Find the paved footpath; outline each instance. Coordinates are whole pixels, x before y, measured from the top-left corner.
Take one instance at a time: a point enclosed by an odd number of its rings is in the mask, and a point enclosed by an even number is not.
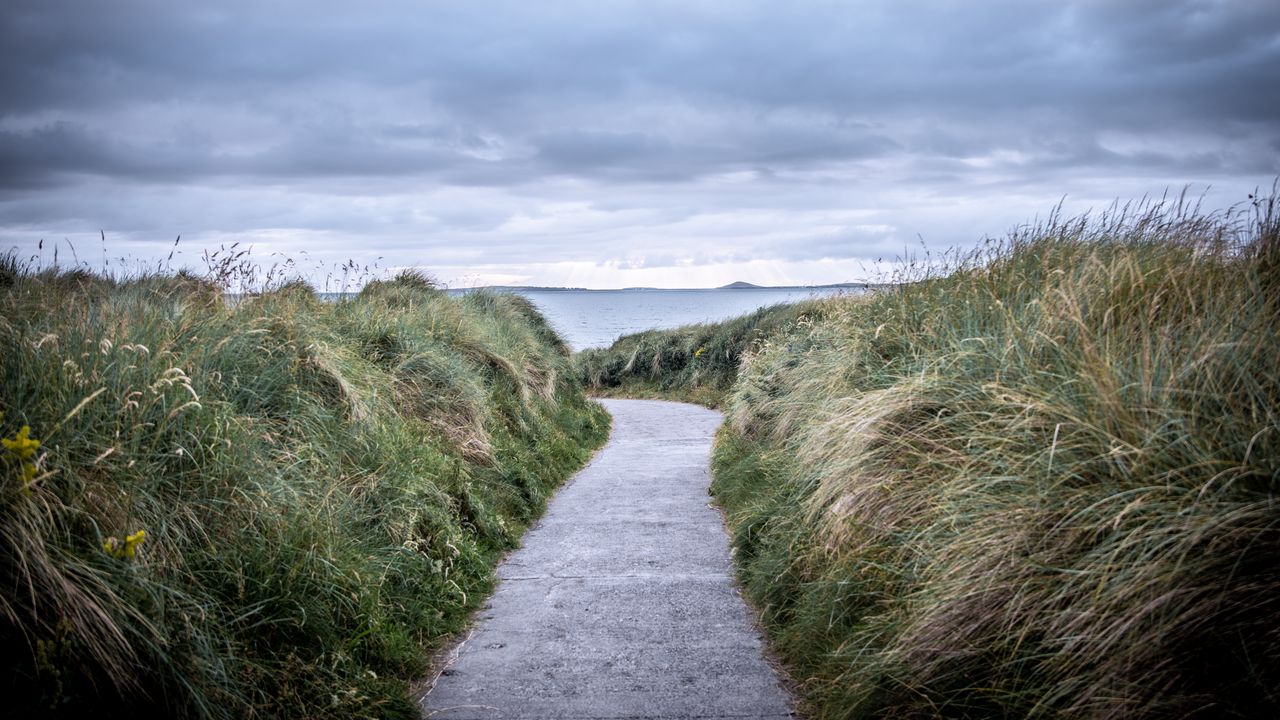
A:
[[[719,514],[708,505],[708,464],[712,437],[721,420],[720,414],[693,405],[645,400],[604,400],[615,421],[607,446],[553,498],[546,515],[524,538],[524,547],[510,555],[497,571],[501,581],[472,634],[423,701],[425,716],[438,719],[665,718],[790,718],[790,700],[763,656],[761,639],[734,584],[727,537]]]

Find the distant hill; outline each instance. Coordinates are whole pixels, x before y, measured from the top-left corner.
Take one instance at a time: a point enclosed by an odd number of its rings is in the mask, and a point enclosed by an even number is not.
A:
[[[741,281],[737,281],[717,288],[718,289],[760,289],[761,286],[746,282]]]

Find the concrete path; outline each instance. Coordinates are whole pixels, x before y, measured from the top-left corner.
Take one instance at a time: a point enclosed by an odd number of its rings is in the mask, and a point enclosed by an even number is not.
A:
[[[636,400],[604,400],[614,419],[612,438],[599,455],[554,497],[544,518],[526,535],[524,547],[510,555],[498,570],[500,582],[475,629],[423,701],[426,716],[439,719],[662,718],[790,718],[790,701],[762,654],[762,642],[733,583],[728,542],[719,514],[708,505],[708,462],[712,437],[721,420],[718,413],[687,404]]]

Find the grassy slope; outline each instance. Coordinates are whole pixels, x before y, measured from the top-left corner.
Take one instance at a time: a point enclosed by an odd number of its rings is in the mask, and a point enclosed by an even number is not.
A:
[[[1069,222],[1025,232],[953,274],[861,300],[833,303],[828,320],[777,339],[746,365],[728,403],[729,420],[718,441],[714,490],[728,511],[745,582],[817,714],[824,717],[1271,716],[1280,708],[1280,564],[1280,352],[1280,243],[1273,207],[1243,229],[1224,220],[1157,212],[1093,223]]]
[[[43,442],[35,454],[0,447],[0,640],[12,660],[3,683],[6,706],[19,715],[277,717],[416,717],[405,683],[424,670],[428,647],[458,627],[492,583],[492,565],[542,510],[547,494],[587,457],[607,433],[607,416],[585,399],[573,375],[566,348],[525,300],[476,292],[454,300],[413,275],[371,285],[355,300],[322,304],[306,286],[289,286],[228,308],[218,288],[181,275],[114,283],[82,273],[31,275],[7,260],[0,269],[0,433],[12,442],[22,425]],[[138,529],[147,533],[130,558],[121,545]]]
[[[1280,714],[1280,463],[1280,241],[1275,203],[1263,201],[1254,217],[1185,215],[1175,208],[1030,228],[961,261],[952,273],[870,296],[829,301],[756,338],[724,403],[728,416],[715,450],[713,491],[728,513],[742,580],[813,714],[819,717],[1259,717]],[[692,346],[688,330],[621,343],[584,364],[585,378],[606,384],[629,374],[597,368],[641,367],[642,387],[688,392],[689,362],[653,361],[644,348]]]
[[[811,321],[821,318],[827,305],[818,300],[763,308],[751,314],[719,323],[693,325],[665,331],[647,331],[621,337],[609,348],[583,350],[575,360],[580,379],[594,394],[627,397],[648,397],[689,401],[718,408],[735,381],[741,357],[760,341],[790,329],[804,318]]]

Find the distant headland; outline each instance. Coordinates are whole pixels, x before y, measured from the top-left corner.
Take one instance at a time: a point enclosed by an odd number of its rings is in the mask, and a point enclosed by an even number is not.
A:
[[[888,286],[884,283],[857,283],[851,282],[816,285],[763,286],[743,281],[736,281],[714,289],[721,290],[816,290],[839,289],[866,289]]]

